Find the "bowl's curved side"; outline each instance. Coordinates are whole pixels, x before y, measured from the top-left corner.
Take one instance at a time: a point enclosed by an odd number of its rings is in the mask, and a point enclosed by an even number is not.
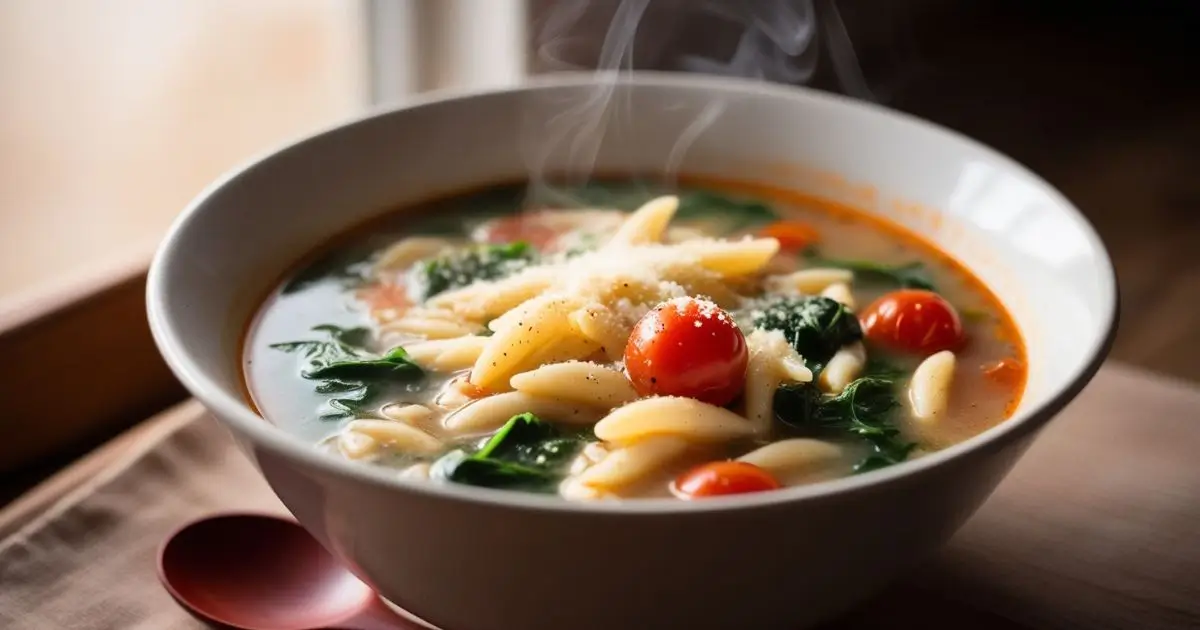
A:
[[[978,458],[961,458],[927,476],[910,477],[887,489],[877,486],[827,501],[786,503],[755,510],[712,511],[682,520],[678,514],[632,514],[535,511],[442,500],[418,495],[399,502],[389,488],[358,483],[339,475],[313,470],[277,453],[247,445],[269,484],[293,513],[329,549],[388,600],[439,627],[484,630],[608,630],[614,628],[658,628],[800,630],[842,614],[936,550],[963,524],[1009,471],[1031,440],[1031,436]]]
[[[533,164],[563,167],[582,164],[602,170],[679,170],[857,196],[859,206],[905,223],[945,247],[997,289],[1029,339],[1032,372],[1027,397],[1012,420],[966,442],[900,466],[819,485],[691,503],[669,500],[576,504],[547,497],[399,480],[388,471],[331,458],[258,418],[241,398],[240,337],[262,291],[289,262],[346,227],[394,206],[475,184],[525,175],[528,162],[517,150],[556,130],[554,115],[597,96],[591,77],[554,77],[520,89],[426,101],[349,124],[286,147],[208,189],[177,221],[152,264],[147,306],[155,339],[174,372],[233,432],[284,502],[307,528],[390,598],[420,615],[450,627],[597,627],[695,620],[689,627],[796,627],[842,610],[946,539],[989,494],[1043,425],[1087,383],[1110,344],[1116,317],[1116,283],[1103,246],[1083,217],[1052,188],[1010,160],[963,138],[893,113],[804,90],[726,79],[648,76],[619,87],[614,97],[625,110],[606,131],[604,144],[582,153],[569,140],[533,154]],[[705,128],[696,127],[697,117],[715,111]]]

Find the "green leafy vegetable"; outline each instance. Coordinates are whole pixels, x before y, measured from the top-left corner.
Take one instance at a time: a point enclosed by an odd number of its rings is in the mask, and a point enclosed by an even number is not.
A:
[[[779,388],[775,395],[774,402],[777,419],[786,425],[804,431],[838,434],[863,439],[871,448],[871,453],[854,467],[856,472],[864,472],[903,462],[916,445],[904,440],[892,420],[893,413],[900,406],[895,394],[895,382],[875,377],[862,377],[851,383],[837,396],[824,395],[812,384],[789,385]]]
[[[763,202],[737,200],[714,192],[701,190],[691,190],[678,193],[680,204],[675,217],[679,221],[704,220],[718,220],[726,230],[733,232],[779,220],[779,215]],[[543,191],[544,201],[556,206],[600,208],[611,208],[631,211],[658,195],[670,194],[670,190],[653,188],[645,184],[601,181],[563,189],[548,188]]]
[[[768,298],[750,308],[750,321],[754,327],[766,330],[780,330],[793,348],[805,359],[811,369],[818,371],[843,345],[862,339],[862,331],[857,317],[837,301],[823,296],[785,296]]]
[[[963,320],[976,323],[986,322],[994,318],[992,314],[985,310],[981,309],[967,307],[959,308],[959,312]]]
[[[316,393],[332,395],[327,402],[330,409],[321,416],[326,419],[340,418],[360,414],[368,404],[377,399],[383,387],[391,383],[414,381],[424,376],[421,368],[411,361],[403,348],[397,347],[377,356],[364,348],[371,333],[366,327],[344,328],[331,325],[314,326],[314,331],[326,333],[329,339],[288,342],[272,344],[270,348],[303,355],[306,363],[299,374],[306,379],[319,381],[315,387]]]
[[[458,483],[487,487],[552,492],[564,476],[564,468],[585,442],[594,439],[585,433],[566,435],[552,424],[542,420],[529,412],[513,417],[472,455],[461,449],[450,452],[435,462],[430,474]]]
[[[887,415],[899,405],[894,394],[894,382],[876,378],[864,377],[851,382],[840,394],[823,401],[816,409],[811,418],[818,426],[843,430],[866,437],[873,436],[892,435],[894,430],[886,425]]]
[[[872,261],[828,258],[822,257],[816,249],[811,248],[804,253],[810,265],[814,266],[833,267],[851,270],[856,274],[856,279],[866,282],[891,285],[900,288],[911,288],[935,291],[936,287],[924,264],[918,261],[895,265],[889,265]]]
[[[542,205],[552,207],[579,208],[608,208],[631,211],[658,194],[644,183],[592,181],[581,185],[569,186],[560,186],[550,185],[539,187],[535,192],[535,198],[531,200],[534,205]]]
[[[513,417],[477,451],[473,457],[508,461],[531,467],[555,467],[566,463],[567,458],[573,456],[580,445],[579,441],[572,437],[564,437],[553,424],[541,420],[531,413],[524,413]]]
[[[528,266],[537,259],[537,252],[525,242],[515,242],[506,244],[470,246],[451,253],[424,261],[414,267],[411,278],[412,285],[423,300],[445,291],[466,286],[478,280],[494,280],[508,276]]]
[[[336,361],[310,372],[304,376],[311,379],[324,380],[331,379],[340,381],[385,379],[399,376],[406,377],[415,369],[420,370],[409,358],[407,352],[401,347],[396,347],[377,358],[357,358]]]
[[[709,192],[693,191],[680,195],[680,203],[675,218],[682,221],[715,218],[720,219],[726,229],[733,232],[776,221],[780,217],[768,206],[758,201],[739,201]]]
[[[337,363],[358,360],[368,355],[365,349],[366,340],[371,336],[369,329],[362,327],[347,328],[331,325],[320,325],[313,327],[312,331],[325,333],[329,338],[325,340],[308,340],[271,344],[271,348],[289,352],[301,353],[308,362],[300,374],[306,378],[313,378],[313,374]]]
[[[364,260],[367,256],[365,252],[353,249],[333,253],[317,260],[305,267],[284,285],[281,292],[285,294],[295,293],[323,281],[336,281],[346,288],[352,288],[365,283],[370,264]]]
[[[891,381],[895,382],[903,378],[906,374],[904,369],[884,359],[874,357],[870,357],[867,362],[863,372],[863,377],[872,377]]]

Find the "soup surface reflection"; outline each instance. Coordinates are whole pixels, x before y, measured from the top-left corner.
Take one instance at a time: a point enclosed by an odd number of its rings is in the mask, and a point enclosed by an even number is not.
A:
[[[960,265],[894,224],[795,194],[742,185],[690,182],[673,190],[628,179],[530,195],[523,185],[499,186],[398,211],[332,244],[298,267],[265,301],[246,336],[243,365],[250,397],[265,418],[335,454],[432,483],[457,483],[514,491],[554,493],[571,500],[616,500],[646,497],[693,499],[808,484],[891,466],[967,439],[1005,420],[1023,392],[1026,370],[1020,335],[996,298]]]

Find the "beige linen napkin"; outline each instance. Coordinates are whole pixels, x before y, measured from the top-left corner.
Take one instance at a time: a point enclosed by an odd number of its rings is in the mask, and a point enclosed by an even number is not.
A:
[[[1124,368],[1107,366],[1082,397],[1052,424],[991,499],[942,552],[926,567],[832,627],[844,629],[929,627],[933,623],[974,630],[1026,628],[1172,630],[1200,626],[1200,390]],[[204,627],[186,615],[158,585],[155,573],[155,548],[170,530],[191,518],[221,509],[283,510],[222,429],[191,403],[169,414],[157,435],[152,435],[0,543],[0,628],[7,630],[44,629],[169,630]]]
[[[248,510],[287,513],[243,455],[237,451],[223,429],[205,415],[199,405],[192,401],[169,413],[163,434],[151,436],[28,524],[0,543],[0,628],[7,630],[102,630],[181,630],[207,627],[183,612],[156,581],[156,547],[170,531],[186,521],[219,510]]]

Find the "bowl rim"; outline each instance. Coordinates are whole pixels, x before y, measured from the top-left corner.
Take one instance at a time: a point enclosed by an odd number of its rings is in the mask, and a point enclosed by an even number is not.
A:
[[[1077,396],[1099,370],[1113,343],[1119,318],[1119,293],[1116,273],[1105,245],[1086,216],[1058,190],[1028,168],[987,145],[941,125],[884,106],[810,88],[731,77],[650,71],[640,71],[615,77],[619,87],[696,89],[739,96],[756,93],[817,108],[850,110],[855,115],[889,119],[899,125],[919,128],[934,138],[968,147],[1040,189],[1071,219],[1097,253],[1101,270],[1100,291],[1111,293],[1100,323],[1102,333],[1096,336],[1081,363],[1074,368],[1060,390],[1043,403],[1027,409],[966,440],[905,463],[857,475],[765,493],[753,493],[695,501],[661,498],[614,501],[567,501],[562,497],[400,478],[395,471],[339,458],[314,448],[312,444],[277,427],[258,414],[239,396],[232,395],[203,369],[186,349],[167,300],[166,268],[177,263],[178,244],[193,219],[216,192],[250,175],[257,166],[319,139],[405,111],[501,94],[582,88],[598,84],[608,72],[565,72],[531,77],[514,86],[435,90],[393,105],[373,108],[361,115],[277,145],[226,172],[201,191],[174,220],[154,256],[147,276],[147,312],[152,335],[166,363],[183,384],[218,420],[266,451],[329,475],[434,500],[482,504],[501,509],[592,514],[681,514],[774,507],[783,504],[836,500],[858,491],[882,490],[969,456],[995,451],[1039,429]]]

